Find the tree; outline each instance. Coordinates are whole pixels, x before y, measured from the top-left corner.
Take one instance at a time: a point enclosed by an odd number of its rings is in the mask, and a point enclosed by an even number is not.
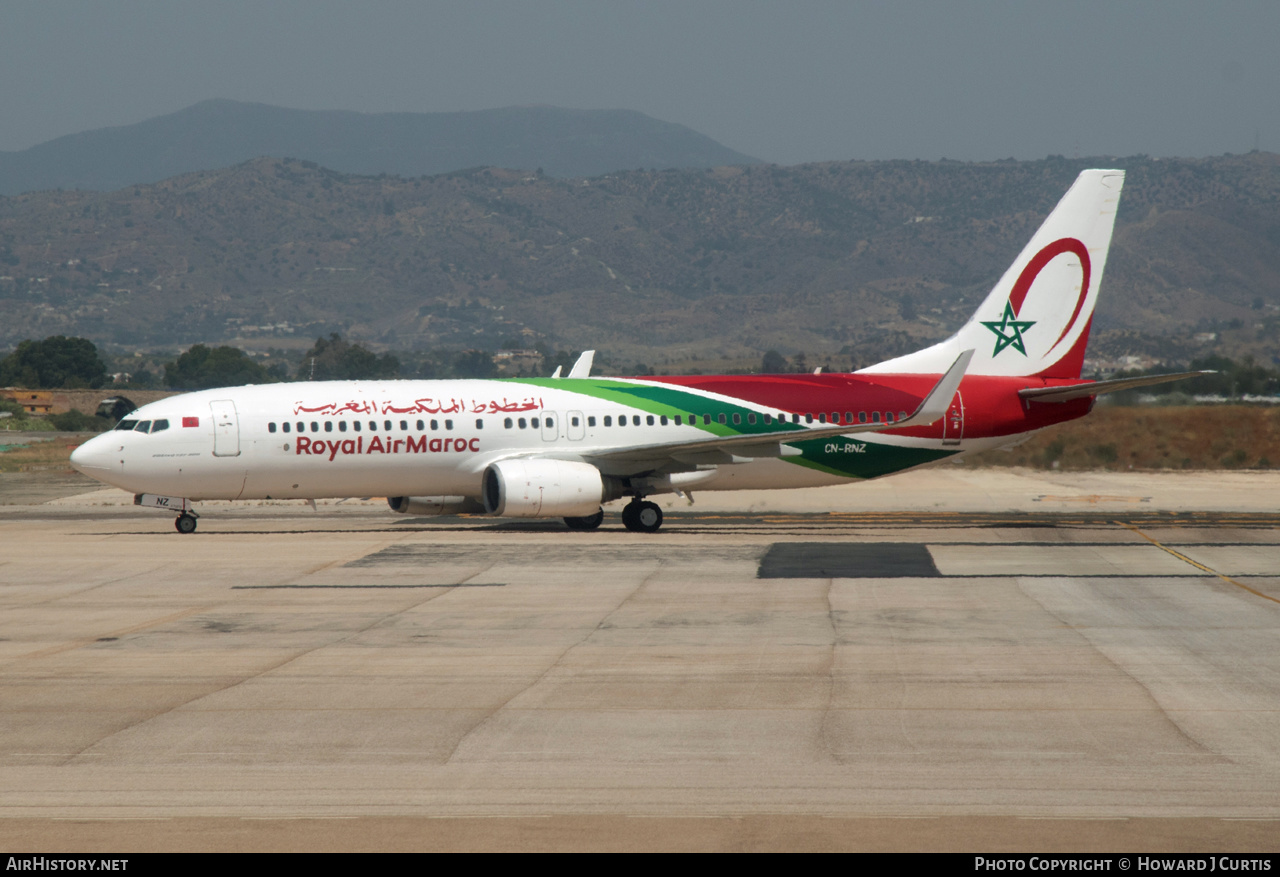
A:
[[[165,382],[167,386],[179,389],[202,389],[268,382],[269,376],[265,368],[251,360],[241,349],[225,346],[212,349],[202,344],[196,344],[174,361],[165,365]]]
[[[86,338],[59,336],[49,337],[41,341],[23,340],[13,353],[0,362],[0,386],[21,386],[35,388],[99,388],[107,381],[106,368],[94,344]]]
[[[352,344],[342,339],[338,333],[332,333],[328,339],[318,338],[314,346],[303,356],[298,369],[298,378],[304,380],[336,380],[389,379],[398,377],[400,373],[400,361],[390,354],[377,355],[359,344]]]
[[[453,363],[454,373],[460,378],[475,378],[479,379],[496,377],[497,369],[489,352],[478,350],[468,350],[458,354]]]
[[[785,359],[778,351],[770,349],[764,354],[762,362],[761,374],[781,374],[787,372],[787,363]]]

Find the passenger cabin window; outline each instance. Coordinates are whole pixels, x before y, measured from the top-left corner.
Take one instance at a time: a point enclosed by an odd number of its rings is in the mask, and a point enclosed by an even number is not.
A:
[[[285,433],[291,433],[291,424],[288,422],[282,422],[282,431]]]
[[[580,424],[580,416],[571,416],[571,425],[577,428]]]
[[[319,427],[318,422],[311,422],[310,424],[311,432],[315,433],[319,431]]]
[[[416,420],[416,428],[418,432],[424,431],[424,420]]]
[[[504,418],[504,427],[507,429],[513,429],[513,418]]]
[[[655,419],[653,415],[648,415],[646,418],[647,425],[651,426],[655,425]]]
[[[400,423],[400,429],[403,431],[408,431],[408,422],[403,420]]]
[[[384,430],[390,432],[393,428],[392,421],[388,420],[384,421]]]
[[[484,423],[483,419],[477,418],[475,422],[476,428],[478,430],[483,429]]]
[[[430,422],[430,429],[433,431],[438,431],[439,428],[438,421],[433,418]]]
[[[805,420],[806,424],[812,424],[814,419],[812,414],[805,414]]]
[[[737,413],[732,414],[733,425],[741,425],[741,415]]]
[[[450,431],[453,430],[453,422],[451,419],[447,419],[444,421],[445,425],[445,429]],[[536,419],[533,424],[536,426]]]
[[[304,422],[297,422],[296,427],[298,433],[302,433],[306,431],[306,426]]]
[[[718,422],[721,424],[726,424],[727,420],[726,414],[720,413],[717,417]]]
[[[518,425],[521,430],[527,428],[527,422],[525,418],[518,418]]]
[[[864,424],[868,422],[867,414],[864,410],[858,413],[858,422]]]
[[[621,427],[625,427],[627,424],[627,420],[625,415],[619,416],[618,421],[618,425]]]
[[[880,412],[872,412],[871,419],[872,423],[880,423]]]
[[[360,421],[353,421],[352,427],[355,432],[360,432],[362,429],[362,425]]]
[[[756,415],[753,413],[749,413],[747,416],[747,420],[748,424],[754,425],[756,422]]]
[[[665,414],[660,417],[660,425],[664,426],[668,425],[668,418]]]
[[[377,425],[376,421],[369,421],[368,425],[370,431],[377,431]]]
[[[682,425],[682,415],[674,415],[674,424],[678,426]]]
[[[854,420],[854,416],[852,412],[845,412],[845,423],[851,424]]]
[[[595,416],[588,416],[587,423],[589,427],[596,427],[596,420]]]
[[[900,411],[898,414],[898,418],[899,420],[903,420],[907,418],[907,415],[905,411]]]
[[[704,425],[710,425],[711,421],[711,414],[702,414],[702,420]]]
[[[827,421],[826,413],[825,412],[818,414],[818,419],[820,423],[826,423]]]
[[[551,417],[543,417],[543,425],[548,429],[553,429],[555,426],[554,419]],[[479,420],[478,423],[479,426]]]
[[[268,432],[274,434],[277,430],[277,426],[275,422],[268,422]]]
[[[348,428],[348,424],[345,420],[338,422],[338,428],[340,432],[346,432]]]
[[[640,416],[636,415],[632,417],[632,424],[635,426],[641,426],[641,421]]]
[[[333,421],[324,421],[324,431],[330,434],[333,430]]]

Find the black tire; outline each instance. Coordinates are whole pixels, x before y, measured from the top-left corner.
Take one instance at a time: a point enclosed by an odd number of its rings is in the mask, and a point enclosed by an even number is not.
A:
[[[654,503],[647,501],[634,501],[625,507],[622,514],[624,526],[633,532],[654,533],[661,527],[663,516],[660,507]]]
[[[188,534],[195,532],[197,525],[197,519],[191,515],[183,514],[178,517],[175,521],[175,527],[179,533]]]
[[[564,520],[569,529],[577,531],[588,531],[597,529],[602,523],[604,516],[603,509],[599,509],[595,514],[584,517],[565,517]]]

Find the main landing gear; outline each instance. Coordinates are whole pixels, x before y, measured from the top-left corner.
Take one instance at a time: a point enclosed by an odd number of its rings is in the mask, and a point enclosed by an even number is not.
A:
[[[604,516],[603,509],[599,509],[595,514],[583,517],[565,517],[564,520],[569,529],[579,531],[588,531],[597,529],[602,523]]]
[[[195,532],[197,525],[197,516],[190,512],[184,512],[175,519],[175,527],[179,533],[188,534]]]
[[[622,520],[625,527],[633,532],[654,533],[661,527],[663,516],[660,507],[655,503],[643,500],[637,497],[625,506],[622,512]]]

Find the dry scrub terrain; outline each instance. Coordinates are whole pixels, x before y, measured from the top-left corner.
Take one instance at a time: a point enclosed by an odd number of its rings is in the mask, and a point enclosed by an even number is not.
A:
[[[1046,430],[1014,449],[992,451],[966,459],[967,466],[1018,466],[1072,469],[1230,469],[1271,468],[1280,464],[1280,410],[1262,406],[1224,405],[1218,406],[1124,407],[1099,406],[1086,418]]]

